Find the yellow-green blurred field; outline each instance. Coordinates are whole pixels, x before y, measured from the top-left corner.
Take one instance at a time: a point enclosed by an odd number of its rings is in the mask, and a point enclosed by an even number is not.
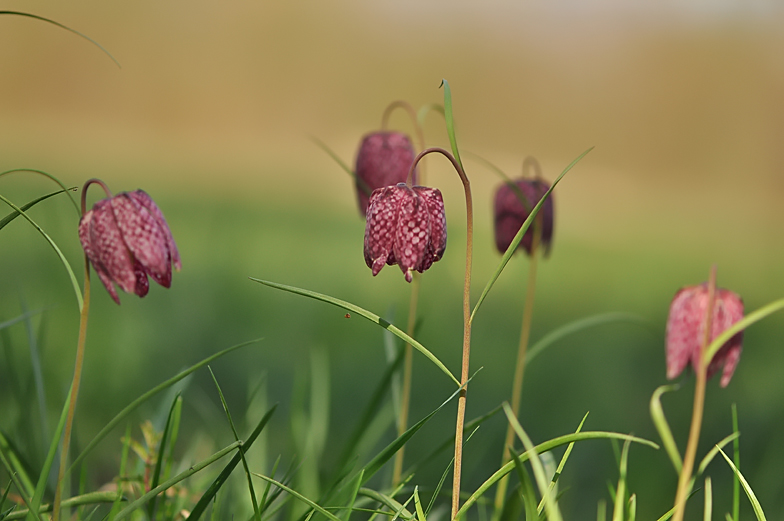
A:
[[[362,258],[363,221],[359,218],[349,177],[309,139],[315,135],[351,164],[361,135],[378,127],[383,109],[391,100],[406,99],[415,106],[442,101],[441,78],[450,81],[459,142],[474,190],[476,217],[474,299],[501,260],[492,246],[490,198],[500,179],[468,153],[484,157],[516,176],[526,155],[536,155],[551,180],[583,150],[597,147],[566,176],[555,192],[556,226],[552,256],[540,265],[533,339],[568,321],[603,311],[629,311],[648,319],[650,328],[626,324],[602,327],[558,344],[527,368],[521,421],[536,442],[574,430],[587,410],[589,428],[632,433],[659,441],[648,414],[649,395],[665,381],[663,336],[668,304],[679,287],[704,281],[712,264],[718,265],[719,284],[742,294],[749,312],[784,295],[784,177],[784,10],[770,2],[631,6],[618,2],[569,3],[336,2],[322,3],[241,2],[30,3],[10,0],[2,7],[52,18],[96,39],[123,65],[119,68],[87,41],[48,24],[15,16],[0,16],[0,170],[25,167],[46,170],[72,187],[99,176],[115,191],[145,188],[165,211],[184,260],[169,292],[155,285],[144,300],[126,294],[117,308],[96,279],[75,440],[82,445],[132,398],[186,366],[231,344],[263,336],[264,340],[213,365],[230,401],[242,410],[247,390],[266,377],[268,398],[284,405],[267,443],[271,457],[290,452],[287,417],[293,389],[307,378],[311,350],[327,351],[331,378],[331,443],[339,445],[383,369],[383,340],[379,328],[334,308],[260,286],[250,276],[311,289],[345,299],[404,323],[409,289],[395,266],[373,279]],[[728,389],[710,383],[700,453],[730,432],[730,403],[739,404],[742,468],[771,520],[784,516],[783,317],[775,316],[747,331],[740,364]],[[43,359],[52,424],[72,372],[79,317],[65,272],[44,240],[19,218],[0,232],[0,323],[30,309],[46,309],[33,322]],[[444,160],[428,159],[428,182],[443,190],[450,224],[447,255],[423,277],[421,341],[456,372],[461,336],[461,288],[465,241],[462,189]],[[526,259],[515,257],[475,321],[472,368],[482,367],[469,392],[468,417],[482,414],[508,397],[524,292]],[[594,441],[577,447],[563,478],[563,509],[570,518],[585,519],[617,478],[611,446]],[[630,459],[630,487],[637,493],[640,518],[658,518],[671,504],[677,478],[663,452],[635,446]],[[7,430],[26,413],[9,397],[9,377],[31,382],[27,334],[22,324],[9,328],[0,362],[0,429]],[[200,373],[186,395],[188,425],[221,441],[231,439],[209,377]],[[30,212],[53,237],[81,276],[76,213],[61,195]],[[486,425],[466,448],[466,489],[473,489],[498,467],[504,424],[500,417]],[[413,418],[427,414],[452,391],[447,380],[420,356],[415,359]],[[663,399],[682,451],[687,437],[693,379],[686,376],[681,391]],[[28,174],[0,177],[0,192],[18,204],[55,189],[54,185]],[[452,430],[452,411],[440,414],[406,453],[413,458]],[[100,447],[95,480],[111,479],[120,448],[119,433]],[[722,461],[712,467],[717,514],[729,508],[730,473]],[[443,120],[433,112],[424,126],[428,143],[447,147]],[[412,124],[399,111],[391,125],[409,132]],[[152,416],[154,404],[135,419]]]

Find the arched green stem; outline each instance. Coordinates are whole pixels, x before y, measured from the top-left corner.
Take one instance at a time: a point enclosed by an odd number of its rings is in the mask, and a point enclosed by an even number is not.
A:
[[[695,369],[696,378],[693,411],[689,436],[682,469],[679,478],[674,507],[673,521],[683,521],[687,496],[697,449],[703,416],[708,364],[700,355],[698,365]],[[710,342],[716,290],[716,265],[711,268],[708,286],[708,301],[706,310],[704,335],[702,341],[700,353],[704,353]]]
[[[514,374],[511,401],[511,407],[515,417],[519,417],[519,412],[521,399],[523,379],[531,327],[535,290],[538,252],[542,229],[541,218],[536,218],[532,241],[525,301],[523,312],[522,323]],[[508,483],[508,474],[499,483],[496,492],[493,519],[499,519],[502,511]],[[505,439],[502,458],[502,465],[508,462],[511,458],[511,450],[515,435],[513,427],[509,422]]]
[[[473,207],[470,183],[460,163],[452,154],[441,148],[428,148],[420,153],[415,159],[410,169],[408,178],[410,183],[417,163],[426,155],[432,153],[439,153],[445,156],[452,164],[459,176],[464,187],[466,210],[466,258],[463,297],[463,317],[464,323],[462,352],[461,375],[460,382],[462,387],[458,400],[458,407],[456,425],[453,482],[452,505],[451,517],[453,520],[459,509],[459,496],[461,479],[463,435],[465,415],[467,387],[469,376],[470,344],[471,334],[470,311],[470,291],[472,264],[473,240]]]
[[[537,159],[533,156],[528,156],[523,160],[522,171],[522,175],[524,178],[533,177],[535,179],[541,179],[541,168],[539,163]],[[532,177],[528,172],[532,169],[534,170],[534,174]]]
[[[413,108],[407,101],[397,100],[389,104],[386,108],[382,116],[381,130],[387,131],[390,115],[397,107],[405,110],[411,119],[412,121],[417,138],[419,149],[424,151],[425,145],[424,133],[418,119],[416,111]]]
[[[69,404],[62,445],[60,462],[53,506],[53,521],[58,521],[60,517],[60,507],[62,500],[62,485],[66,471],[76,404],[79,390],[84,357],[90,300],[90,262],[85,253],[85,264],[83,298],[83,304],[80,315],[80,323],[73,379],[72,380]],[[104,182],[97,179],[90,179],[84,185],[81,196],[81,207],[82,215],[86,214],[86,195],[88,187],[92,184],[99,184],[110,198],[112,194]]]

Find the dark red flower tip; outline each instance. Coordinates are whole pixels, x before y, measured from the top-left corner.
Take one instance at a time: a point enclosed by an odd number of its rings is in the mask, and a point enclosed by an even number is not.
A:
[[[375,190],[371,195],[368,207],[364,244],[364,254],[366,263],[372,270],[374,276],[378,274],[385,264],[398,264],[403,272],[408,283],[412,281],[412,269],[422,273],[442,257],[446,247],[446,220],[443,200],[440,191],[436,189],[417,186],[410,188],[404,182],[393,186],[383,187]]]
[[[148,275],[161,285],[167,288],[171,286],[172,264],[178,271],[181,267],[181,260],[171,232],[161,211],[148,195],[142,189],[134,192],[122,192],[112,197],[96,202],[92,209],[84,214],[80,221],[78,231],[81,244],[87,256],[110,295],[117,304],[121,303],[114,284],[118,285],[123,291],[144,297],[149,289]]]
[[[702,344],[705,331],[705,318],[708,301],[708,285],[704,284],[683,288],[674,297],[670,307],[666,333],[667,379],[676,378],[690,363],[693,370],[697,368],[702,354]],[[739,295],[729,290],[716,288],[710,339],[711,341],[735,323],[743,318],[743,303]],[[711,377],[723,366],[721,386],[726,388],[738,363],[742,347],[743,332],[739,332],[723,345],[710,362],[707,371],[707,378]]]
[[[380,188],[406,182],[410,167],[416,155],[410,140],[407,135],[397,132],[390,132],[380,131],[368,134],[363,138],[356,159],[356,186],[360,211],[362,215],[366,215],[370,196],[373,191]],[[413,184],[417,183],[415,174]]]
[[[531,211],[550,187],[547,183],[539,179],[523,179],[500,185],[495,195],[494,206],[495,240],[497,249],[503,254],[507,250],[515,236],[529,215]],[[541,244],[545,249],[545,254],[549,255],[553,231],[554,206],[552,193],[544,203],[539,212],[542,225]],[[534,224],[525,233],[518,247],[524,249],[529,256],[532,248]],[[521,201],[521,197],[525,200],[525,204]]]

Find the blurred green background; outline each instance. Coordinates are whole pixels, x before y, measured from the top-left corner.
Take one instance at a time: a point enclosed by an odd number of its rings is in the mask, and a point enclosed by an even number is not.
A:
[[[249,275],[341,297],[404,324],[409,289],[395,266],[373,279],[361,256],[363,228],[349,177],[308,138],[317,136],[351,164],[361,135],[378,128],[383,108],[397,98],[419,105],[442,101],[441,78],[452,86],[459,145],[516,175],[526,155],[538,157],[549,180],[589,146],[596,146],[555,191],[556,227],[552,256],[540,265],[532,339],[572,320],[603,311],[629,311],[648,319],[650,328],[624,324],[600,327],[559,343],[527,367],[521,422],[535,442],[573,431],[586,411],[592,411],[585,428],[629,432],[659,441],[647,412],[651,392],[666,381],[663,340],[667,308],[677,288],[706,280],[710,264],[717,264],[720,285],[741,293],[749,311],[783,296],[784,138],[784,9],[773,2],[548,2],[157,2],[109,3],[93,1],[73,3],[7,1],[2,8],[50,17],[96,39],[121,62],[120,69],[86,41],[53,26],[16,16],[0,16],[0,170],[24,167],[46,170],[73,187],[98,176],[116,192],[142,187],[165,212],[182,254],[183,266],[168,292],[155,285],[144,300],[123,294],[118,308],[96,279],[75,442],[83,445],[134,397],[200,358],[241,341],[264,336],[263,341],[212,364],[232,406],[243,412],[250,389],[264,380],[267,402],[282,402],[266,441],[270,456],[293,457],[289,416],[293,389],[307,380],[311,350],[327,352],[331,378],[329,447],[341,447],[385,366],[381,329],[332,307],[260,286]],[[700,454],[731,431],[730,404],[739,404],[742,468],[770,519],[784,517],[784,408],[782,316],[775,316],[747,330],[741,362],[728,389],[710,381]],[[47,244],[20,218],[0,232],[0,323],[30,309],[46,309],[31,322],[42,354],[50,428],[72,374],[79,314],[64,270]],[[443,160],[428,160],[428,183],[443,189],[450,224],[447,255],[423,278],[420,340],[456,372],[459,364],[465,214],[460,184]],[[472,369],[482,367],[469,392],[468,417],[478,416],[508,398],[522,307],[527,259],[515,257],[474,321]],[[562,479],[564,512],[571,518],[586,518],[618,476],[609,443],[579,444]],[[14,378],[30,389],[29,404],[36,411],[27,331],[21,323],[7,330],[0,372],[0,427],[18,437],[40,431],[40,415],[22,406],[11,391]],[[630,483],[642,518],[658,517],[670,507],[677,479],[664,452],[636,446],[631,450]],[[500,178],[465,154],[475,202],[474,299],[501,259],[492,246],[491,199]],[[231,438],[209,377],[201,371],[186,392],[186,422],[218,443]],[[498,466],[505,423],[499,416],[486,424],[466,448],[465,488],[472,491]],[[30,212],[56,240],[81,276],[76,213],[61,195]],[[420,356],[415,357],[413,419],[428,413],[452,391],[449,382]],[[693,378],[685,376],[680,392],[664,396],[664,406],[683,451],[691,412]],[[54,189],[54,184],[26,173],[0,178],[0,192],[20,204]],[[453,431],[452,407],[413,440],[406,455],[413,460]],[[119,456],[119,430],[92,457],[95,483],[112,479]],[[731,488],[729,470],[718,460],[711,468],[717,513],[727,512]],[[424,126],[428,144],[448,146],[442,119],[433,113]],[[435,485],[449,456],[414,478],[424,487]],[[394,113],[392,127],[412,131],[402,111]],[[140,410],[136,423],[153,416],[160,400]],[[33,448],[46,442],[30,434],[23,442]]]

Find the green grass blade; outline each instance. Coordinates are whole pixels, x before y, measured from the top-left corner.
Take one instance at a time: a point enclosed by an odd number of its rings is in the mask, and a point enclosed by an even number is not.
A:
[[[601,499],[598,503],[597,508],[597,521],[606,521],[606,501]]]
[[[204,460],[191,466],[185,471],[177,475],[154,488],[131,503],[116,516],[115,521],[119,521],[129,516],[132,512],[141,507],[148,501],[160,493],[170,488],[174,485],[196,473],[215,462],[234,450],[242,447],[242,443],[236,441]]]
[[[674,467],[677,474],[680,474],[682,467],[682,460],[670,428],[663,411],[660,399],[662,394],[680,389],[676,383],[675,385],[669,385],[661,386],[655,390],[651,398],[649,409],[651,417],[662,441],[664,447]]]
[[[426,521],[425,514],[423,510],[418,492],[418,487],[415,486],[413,494],[414,494],[415,509],[418,517],[418,521]]]
[[[45,239],[55,251],[58,257],[68,273],[72,285],[75,293],[80,311],[83,309],[83,298],[75,275],[69,263],[58,246],[56,244],[44,231],[37,223],[30,218],[24,210],[17,206],[5,197],[0,194],[0,199],[25,218]]]
[[[166,422],[159,445],[156,459],[156,463],[153,472],[150,488],[156,488],[159,483],[165,452],[175,410],[178,403],[182,400],[180,392],[177,392],[169,409]],[[149,519],[155,519],[157,495],[150,500],[147,509]]]
[[[362,480],[363,473],[361,471],[351,484],[349,498],[345,512],[345,521],[350,521],[350,517],[355,505],[358,492],[360,488]]]
[[[696,476],[701,476],[705,471],[707,467],[713,459],[718,453],[719,449],[723,448],[730,442],[737,439],[739,437],[739,433],[732,433],[724,438],[711,449],[701,461],[699,466],[697,472]]]
[[[527,458],[531,465],[538,488],[545,504],[545,512],[548,520],[553,521],[560,521],[562,518],[560,511],[554,499],[548,492],[548,479],[536,448],[527,434],[519,423],[514,413],[508,403],[504,401],[503,408],[508,420],[512,426],[515,433],[522,442],[526,450]]]
[[[463,164],[459,152],[456,139],[452,103],[451,89],[446,79],[442,79],[441,85],[444,89],[444,115],[446,123],[447,132],[453,156],[464,171]]]
[[[740,469],[740,457],[739,434],[739,425],[738,420],[737,407],[734,402],[732,405],[732,419],[733,433],[737,435],[733,441],[734,463],[736,468]],[[736,475],[734,475],[733,482],[733,498],[732,519],[735,521],[739,521],[739,505],[740,483]]]
[[[175,401],[175,407],[173,413],[171,432],[168,445],[169,447],[168,454],[166,458],[166,465],[163,476],[164,481],[165,480],[169,479],[174,461],[174,450],[178,437],[182,411],[183,400],[181,399]]]
[[[616,489],[612,521],[624,521],[624,515],[626,491],[626,481],[628,462],[628,455],[630,444],[628,440],[624,444],[620,459],[619,474],[619,480]]]
[[[522,496],[524,502],[525,516],[526,521],[538,521],[540,518],[535,506],[537,503],[535,490],[529,474],[518,454],[512,451],[511,454],[518,477]],[[503,509],[506,510],[506,502]]]
[[[454,457],[452,457],[446,467],[436,487],[433,492],[430,502],[424,512],[427,517],[431,512],[436,500],[440,493],[446,480],[454,465]],[[464,443],[467,444],[480,427],[476,426],[466,437]],[[465,433],[467,429],[464,428]]]
[[[187,519],[190,521],[194,521],[198,520],[207,508],[212,500],[228,478],[241,459],[241,454],[236,454],[232,459],[225,467],[202,496]],[[277,403],[263,416],[251,434],[243,444],[241,450],[242,454],[248,450],[258,437],[270,419],[277,408]],[[265,496],[262,500],[262,504],[266,506],[266,492]],[[277,469],[277,462],[275,467]]]
[[[57,453],[57,451],[66,419],[72,390],[69,386],[69,390],[65,399],[61,414],[50,444],[48,452],[41,470],[31,502],[31,512],[38,511],[42,501],[50,471]]]
[[[628,518],[627,516],[628,521],[636,521],[636,509],[637,503],[636,494],[632,494],[629,500],[628,511]]]
[[[33,311],[29,311],[22,314],[14,318],[4,322],[0,322],[0,330],[1,330],[28,319],[29,318],[37,315],[43,312],[44,308]]]
[[[404,354],[404,349],[400,348],[394,359],[387,367],[369,401],[352,433],[349,437],[342,455],[337,466],[339,468],[345,467],[350,459],[354,450],[370,425],[374,417],[381,409],[381,403],[391,383],[396,371],[400,366],[402,362]]]
[[[372,191],[369,186],[364,180],[357,176],[356,172],[349,167],[331,148],[322,141],[314,136],[310,136],[310,138],[313,142],[333,159],[354,181],[367,196],[371,195]]]
[[[269,506],[268,499],[271,486],[270,482],[266,482],[265,487],[260,503],[260,507],[262,512]],[[273,465],[272,471],[270,475],[275,476],[281,460],[281,458],[279,454]]]
[[[472,322],[477,311],[516,250],[523,236],[533,222],[538,212],[550,194],[565,175],[574,166],[586,155],[593,149],[593,146],[580,155],[568,165],[538,202],[529,215],[512,241],[510,245],[502,257],[501,263],[486,285],[473,309],[469,320]]]
[[[543,351],[550,346],[563,338],[590,328],[607,324],[627,322],[641,324],[648,324],[649,322],[641,317],[633,314],[621,312],[609,312],[595,315],[576,320],[561,326],[550,332],[535,343],[528,350],[526,356],[526,363],[529,363]]]
[[[5,502],[10,491],[11,486],[11,482],[10,481],[1,497],[0,498],[0,519],[2,519],[2,511],[5,504]],[[12,507],[12,511],[13,509],[15,507]]]
[[[400,503],[393,498],[382,493],[368,488],[360,488],[358,491],[358,495],[371,499],[378,502],[387,507],[395,513],[389,521],[394,521],[399,517],[401,517],[407,521],[415,517],[411,512],[406,509],[407,504],[412,500],[410,499],[404,504]]]
[[[254,472],[252,474],[266,481],[287,492],[294,497],[298,499],[323,515],[332,521],[341,521],[339,518],[303,495],[287,486],[269,477]]]
[[[244,448],[238,452],[245,471],[254,513],[254,518],[256,521],[260,521],[260,515],[252,480],[246,458],[245,457],[245,450]],[[237,431],[232,419],[227,403],[217,380],[212,369],[208,366],[209,371],[217,390],[225,413],[236,442],[240,441]]]
[[[26,211],[38,203],[49,198],[62,193],[67,190],[58,190],[60,191],[53,192],[40,197],[20,207],[21,210]],[[21,214],[16,211],[14,211],[8,215],[0,220],[0,229],[4,228],[7,225],[15,219]],[[70,190],[75,190],[75,188],[71,188]]]
[[[719,451],[726,461],[739,480],[751,504],[758,521],[767,521],[759,501],[745,478],[724,451],[719,448]]]
[[[777,311],[784,309],[784,299],[779,299],[762,307],[747,315],[742,319],[734,324],[714,339],[708,347],[703,355],[703,363],[708,364],[713,358],[720,348],[736,334],[745,329],[751,325]]]
[[[117,488],[118,494],[106,519],[114,519],[119,511],[120,509],[120,503],[123,497],[122,493],[126,472],[128,458],[130,450],[131,440],[131,428],[128,423],[123,441],[123,446],[121,454],[120,467],[117,482]]]
[[[437,103],[431,103],[423,105],[418,111],[417,114],[417,124],[423,128],[427,115],[432,111],[436,112],[444,116],[445,112],[443,106]]]
[[[23,12],[2,10],[4,11],[0,11],[0,15],[15,15],[30,18],[49,23],[68,31],[90,42],[105,54],[120,68],[122,67],[119,62],[102,46],[96,41],[84,34],[65,25],[53,20],[29,13]]]
[[[596,431],[585,431],[587,432],[573,433],[557,437],[542,443],[534,447],[536,453],[540,453],[552,450],[554,448],[574,442],[594,439],[623,440],[621,441],[629,440],[635,443],[643,444],[655,449],[659,449],[659,445],[652,441],[634,436],[612,432]],[[514,468],[514,462],[510,461],[504,465],[492,475],[467,499],[458,512],[455,519],[459,519],[466,514],[469,508],[473,505],[483,496],[485,492]],[[528,458],[527,453],[520,455],[522,461]]]
[[[74,460],[68,469],[68,474],[74,466],[81,462],[92,449],[115,427],[140,405],[161,391],[173,385],[198,369],[223,356],[235,350],[261,341],[263,339],[254,339],[230,347],[220,351],[204,359],[151,389],[133,401],[121,411],[89,442],[85,448]]]
[[[65,508],[75,507],[87,505],[94,505],[108,503],[112,503],[117,497],[117,492],[93,492],[78,496],[72,497],[62,501],[61,506]],[[21,519],[23,519],[29,512],[28,508],[14,512],[3,520],[11,521]],[[47,513],[52,511],[52,504],[46,504],[40,507],[40,513]],[[39,519],[44,519],[42,518],[39,513]]]
[[[559,478],[572,451],[574,446],[574,441],[567,446],[567,447],[554,474],[548,489],[548,494],[553,495]],[[575,432],[577,433],[581,432],[583,426],[587,418],[589,413],[586,413],[582,419]],[[542,502],[541,500],[537,508],[537,514],[541,514],[544,506],[543,500]]]
[[[26,168],[18,168],[0,172],[0,177],[14,173],[22,173],[22,172],[38,174],[51,180],[59,186],[68,196],[73,205],[78,217],[81,217],[81,210],[79,205],[71,192],[76,192],[78,189],[74,187],[69,188],[56,177],[42,170]]]
[[[704,502],[704,521],[712,521],[712,482],[710,477],[706,477],[704,491],[705,489]]]
[[[441,361],[421,344],[409,336],[397,327],[375,314],[351,303],[329,296],[312,291],[249,277],[253,281],[260,283],[266,286],[296,294],[331,304],[361,316],[385,329],[412,346],[423,354],[432,362],[454,382],[459,386],[460,383]]]
[[[420,429],[439,411],[459,394],[460,389],[458,389],[438,407],[422,419],[407,430],[385,448],[364,467],[364,473],[363,484],[367,482],[392,456]]]
[[[39,521],[44,521],[43,517],[38,511],[31,508],[31,500],[24,484],[20,480],[15,469],[13,467],[6,454],[5,447],[0,443],[0,461],[6,469],[12,481],[16,487],[23,501],[28,508],[28,511],[35,513]]]
[[[10,466],[16,474],[17,478],[14,482],[15,486],[19,487],[20,482],[23,488],[18,488],[22,493],[29,497],[33,494],[35,489],[30,477],[29,465],[27,465],[21,459],[17,449],[7,437],[0,431],[0,449],[5,455],[7,463],[6,467]],[[9,474],[12,472],[9,469]]]

